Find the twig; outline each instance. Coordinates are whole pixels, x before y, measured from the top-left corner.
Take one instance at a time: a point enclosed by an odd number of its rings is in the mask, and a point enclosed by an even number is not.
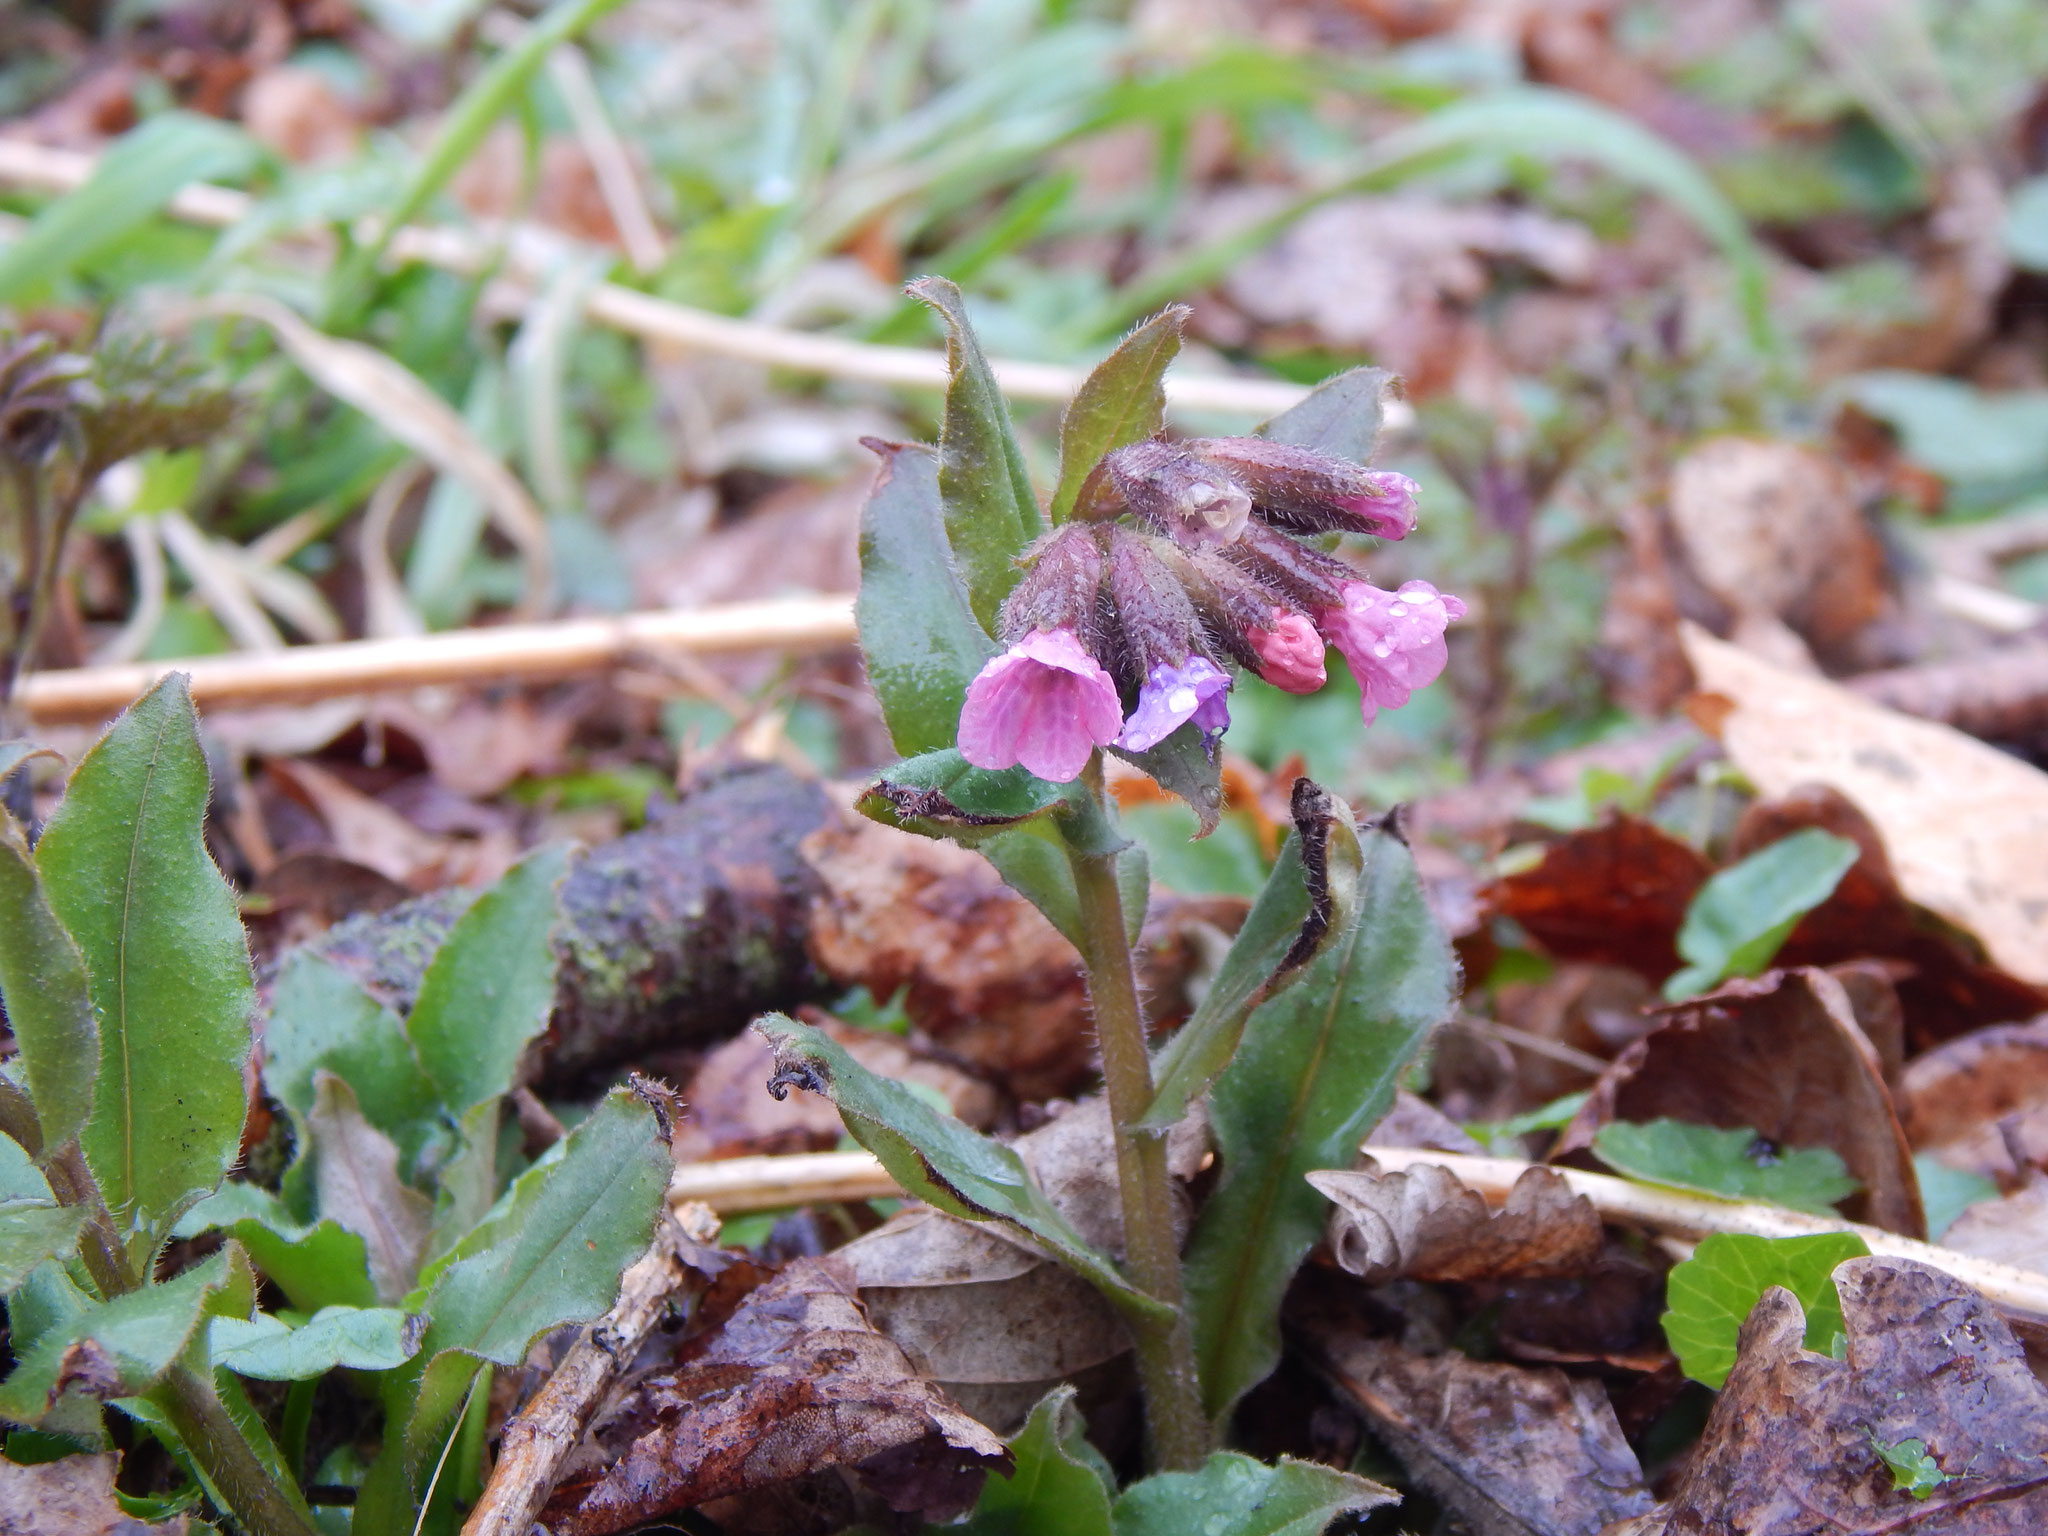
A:
[[[43,672],[27,677],[15,696],[27,716],[42,722],[97,722],[117,712],[172,670],[188,673],[195,701],[207,707],[276,705],[431,685],[544,680],[610,670],[662,652],[719,653],[767,648],[790,652],[829,650],[855,640],[851,596],[826,595],[686,610],[476,629],[423,636],[291,647],[278,651]]]
[[[1873,1255],[1908,1259],[1940,1269],[1978,1291],[2002,1313],[2033,1324],[2048,1326],[2048,1276],[1835,1218],[1814,1216],[1762,1204],[1717,1199],[1639,1184],[1612,1176],[1555,1167],[1574,1194],[1585,1196],[1604,1219],[1637,1226],[1692,1244],[1714,1233],[1737,1233],[1776,1238],[1849,1231],[1862,1239]],[[1441,1166],[1492,1204],[1504,1204],[1519,1177],[1534,1165],[1522,1160],[1374,1146],[1367,1153],[1381,1169],[1392,1173],[1427,1164]]]
[[[902,1196],[901,1188],[872,1155],[863,1151],[748,1157],[678,1166],[668,1189],[671,1205],[698,1201],[722,1216],[812,1203],[847,1202]]]
[[[609,1388],[667,1312],[671,1297],[690,1286],[697,1275],[681,1258],[684,1230],[672,1216],[661,1221],[649,1251],[624,1273],[619,1300],[605,1317],[578,1340],[533,1399],[504,1428],[496,1463],[480,1498],[462,1528],[462,1536],[528,1536],[566,1461]]]
[[[615,284],[596,284],[585,299],[586,318],[646,340],[665,341],[689,350],[805,373],[924,390],[942,389],[946,381],[945,355],[935,350],[877,345],[736,319],[670,302]],[[1164,384],[1169,404],[1180,410],[1257,418],[1283,411],[1306,397],[1307,388],[1278,380],[1170,373]],[[86,183],[95,168],[96,158],[0,136],[0,184],[62,193]],[[396,232],[388,247],[392,258],[474,275],[498,260],[494,247],[459,230],[408,227]],[[1063,402],[1077,390],[1087,371],[1059,365],[1000,359],[991,362],[1000,387],[1015,400]],[[166,211],[174,218],[214,228],[237,224],[256,204],[251,196],[231,189],[195,183],[174,196]],[[1384,423],[1389,433],[1402,433],[1413,426],[1413,411],[1402,401],[1388,401]],[[519,275],[492,285],[522,305],[532,300],[533,282]],[[527,230],[526,235],[559,245],[558,237]]]

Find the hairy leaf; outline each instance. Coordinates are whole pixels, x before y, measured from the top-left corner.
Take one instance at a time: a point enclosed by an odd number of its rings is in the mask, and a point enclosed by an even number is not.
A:
[[[1869,1254],[1862,1238],[1847,1232],[1774,1239],[1735,1233],[1712,1233],[1698,1245],[1692,1258],[1674,1268],[1667,1279],[1667,1310],[1662,1318],[1664,1332],[1686,1375],[1718,1390],[1735,1364],[1739,1329],[1766,1290],[1781,1285],[1797,1298],[1806,1316],[1806,1347],[1829,1354],[1844,1327],[1840,1299],[1831,1277],[1839,1263]]]
[[[404,1029],[423,1069],[453,1116],[509,1092],[521,1054],[547,1023],[554,1004],[557,959],[550,938],[556,919],[556,891],[567,870],[568,848],[554,845],[529,854],[458,917],[427,969]]]
[[[948,545],[965,585],[970,608],[984,629],[993,630],[997,611],[1019,575],[1015,559],[1043,530],[1043,523],[1001,391],[969,325],[959,288],[946,278],[928,277],[909,284],[907,291],[939,311],[947,326],[949,378],[939,454],[939,481]]]
[[[1309,1171],[1347,1165],[1364,1135],[1389,1107],[1399,1076],[1432,1028],[1449,1014],[1458,972],[1450,946],[1427,907],[1409,850],[1397,835],[1377,828],[1361,836],[1362,866],[1356,915],[1291,988],[1253,1013],[1235,1057],[1211,1094],[1211,1116],[1224,1172],[1192,1235],[1185,1271],[1206,1406],[1216,1418],[1271,1370],[1279,1355],[1278,1308],[1287,1283],[1323,1228],[1327,1201],[1305,1181]]]
[[[1214,1453],[1199,1471],[1156,1474],[1130,1486],[1116,1502],[1113,1514],[1115,1536],[1190,1536],[1194,1532],[1250,1536],[1319,1536],[1340,1515],[1364,1512],[1399,1502],[1400,1495],[1391,1488],[1319,1463],[1285,1457],[1270,1465],[1233,1451]]]
[[[1025,1425],[1008,1444],[1016,1466],[1009,1477],[992,1471],[973,1511],[962,1528],[965,1536],[1113,1536],[1111,1502],[1115,1489],[1113,1472],[1083,1435],[1073,1386],[1065,1383],[1048,1393],[1033,1409]]]
[[[1160,1304],[1128,1284],[1107,1256],[1088,1244],[1050,1202],[1012,1149],[938,1111],[903,1084],[872,1074],[826,1034],[781,1015],[767,1015],[752,1026],[777,1050],[777,1086],[797,1085],[830,1096],[854,1138],[874,1154],[910,1194],[953,1216],[1013,1226],[1110,1296],[1121,1308],[1157,1314]]]
[[[1060,426],[1060,472],[1049,508],[1050,522],[1060,524],[1072,513],[1083,484],[1104,456],[1116,449],[1153,436],[1162,431],[1165,401],[1162,378],[1181,347],[1183,329],[1191,311],[1183,305],[1171,305],[1136,327],[1104,361],[1092,370],[1066,409]]]
[[[1688,965],[1666,980],[1664,995],[1673,1002],[1696,994],[1731,976],[1753,976],[1764,970],[1804,915],[1827,900],[1859,855],[1856,843],[1810,826],[1771,844],[1708,879],[1693,898],[1677,938],[1677,949]]]
[[[867,440],[867,445],[883,457],[883,467],[862,514],[860,541],[861,580],[855,609],[864,663],[896,749],[908,758],[953,746],[968,684],[996,649],[988,630],[976,617],[948,549],[937,456],[924,447]]]
[[[1615,1121],[1598,1129],[1592,1147],[1601,1160],[1624,1175],[1642,1181],[1698,1191],[1728,1199],[1761,1201],[1826,1216],[1836,1203],[1856,1193],[1863,1185],[1848,1173],[1840,1156],[1828,1147],[1770,1149],[1751,1128],[1720,1129],[1662,1117],[1643,1124]]]
[[[1152,748],[1136,752],[1113,746],[1107,749],[1135,766],[1161,786],[1184,800],[1196,815],[1198,825],[1197,838],[1207,837],[1219,824],[1223,806],[1220,754],[1214,753],[1193,721],[1186,722]]]
[[[1323,380],[1305,399],[1259,427],[1258,436],[1366,465],[1371,462],[1382,426],[1385,398],[1394,377],[1386,370],[1361,366]]]
[[[26,1200],[0,1201],[0,1292],[12,1291],[40,1264],[47,1260],[67,1258],[74,1250],[86,1212],[80,1208]]]
[[[11,816],[0,810],[0,998],[18,1047],[19,1064],[35,1107],[46,1156],[79,1134],[90,1114],[99,1056],[99,1042],[83,957],[72,938],[55,916],[21,830]]]
[[[258,1269],[283,1290],[295,1309],[310,1313],[329,1306],[375,1307],[378,1297],[370,1273],[367,1246],[363,1238],[329,1216],[309,1225],[294,1221],[278,1197],[252,1184],[232,1180],[187,1212],[174,1229],[174,1236],[187,1239],[217,1228],[240,1242]]]
[[[409,1292],[424,1254],[431,1217],[431,1205],[425,1196],[405,1185],[397,1173],[398,1152],[392,1141],[367,1121],[346,1081],[323,1070],[315,1075],[315,1101],[306,1118],[311,1140],[312,1175],[320,1214],[361,1237],[366,1246],[369,1272],[379,1298],[389,1302]]]
[[[270,1314],[259,1313],[253,1318],[215,1317],[210,1324],[209,1341],[213,1365],[244,1376],[266,1380],[310,1380],[338,1367],[363,1370],[388,1370],[400,1366],[416,1352],[418,1344],[406,1313],[393,1308],[328,1306],[296,1327]]]
[[[217,1185],[236,1156],[245,1109],[244,1065],[250,1052],[254,986],[235,896],[207,854],[202,830],[210,782],[185,679],[174,673],[131,706],[81,762],[36,852],[52,908],[76,940],[84,956],[100,1028],[99,1082],[80,1144],[112,1210],[151,1228]]]

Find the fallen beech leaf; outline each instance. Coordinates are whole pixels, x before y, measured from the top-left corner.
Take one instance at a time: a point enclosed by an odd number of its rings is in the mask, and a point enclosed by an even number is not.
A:
[[[2048,982],[2048,774],[1948,727],[1896,714],[1829,683],[1776,668],[1689,625],[1681,632],[1702,691],[1733,702],[1718,728],[1731,760],[1767,795],[1780,796],[1809,781],[1830,784],[1861,807],[1876,826],[1907,896],[1976,935],[2001,968],[2034,986]]]
[[[1747,1127],[1775,1145],[1830,1147],[1863,1189],[1841,1206],[1848,1218],[1914,1237],[1925,1236],[1925,1221],[1909,1146],[1894,1112],[1875,1050],[1860,1033],[1841,984],[1825,971],[1806,968],[1728,984],[1707,996],[1658,1011],[1659,1026],[1624,1052],[1604,1073],[1551,1152],[1553,1162],[1590,1149],[1599,1127],[1614,1121],[1646,1122],[1666,1118],[1726,1129]]]
[[[606,1536],[706,1502],[798,1479],[829,1468],[852,1468],[889,1508],[943,1521],[972,1505],[987,1470],[1011,1464],[1002,1442],[917,1375],[900,1350],[870,1326],[857,1303],[850,1267],[835,1257],[800,1259],[750,1295],[718,1331],[687,1347],[676,1368],[640,1380],[596,1432],[599,1444],[618,1459],[593,1479],[571,1478],[560,1485],[541,1518],[557,1536]]]
[[[2002,1180],[2017,1177],[2014,1153],[2034,1164],[2048,1163],[2048,1015],[2029,1024],[1991,1027],[1954,1039],[1915,1059],[1906,1067],[1901,1084],[1902,1119],[1911,1145],[1949,1165]]]
[[[1623,965],[1659,982],[1681,964],[1675,941],[1693,896],[1713,871],[1707,860],[1695,849],[1647,821],[1613,812],[1599,824],[1552,842],[1535,868],[1496,881],[1480,894],[1492,912],[1514,918],[1552,955],[1561,959]]]
[[[181,1514],[162,1522],[147,1524],[128,1515],[115,1499],[114,1482],[118,1459],[114,1454],[68,1456],[27,1466],[0,1458],[0,1530],[11,1536],[143,1536],[143,1532],[166,1536],[183,1536],[189,1521]]]
[[[1405,1173],[1382,1173],[1372,1165],[1359,1172],[1329,1171],[1308,1174],[1308,1181],[1335,1203],[1327,1237],[1338,1264],[1371,1285],[1398,1279],[1461,1281],[1505,1275],[1569,1275],[1583,1272],[1599,1254],[1602,1238],[1601,1222],[1588,1201],[1571,1193],[1557,1173],[1532,1167],[1517,1181],[1504,1206],[1497,1212],[1444,1168],[1424,1164]]]
[[[2048,1272],[2048,1179],[2036,1174],[2023,1188],[2001,1199],[1987,1200],[1967,1207],[1950,1225],[1941,1238],[1943,1247],[2039,1272]]]
[[[1932,1267],[1882,1256],[1849,1260],[1834,1273],[1843,1311],[1846,1357],[1838,1361],[1802,1347],[1807,1324],[1797,1301],[1783,1289],[1767,1291],[1742,1329],[1737,1359],[1662,1524],[1647,1521],[1640,1530],[1677,1536],[1740,1531],[1746,1536],[1903,1536],[2028,1536],[2048,1528],[2048,1393],[2034,1377],[2010,1329],[1976,1293]],[[1872,1442],[1895,1446],[1918,1439],[1948,1480],[1921,1498],[1899,1487]]]
[[[1375,1434],[1395,1452],[1413,1477],[1475,1530],[1490,1536],[1529,1532],[1537,1536],[1594,1536],[1611,1522],[1642,1514],[1654,1505],[1635,1455],[1624,1438],[1604,1389],[1596,1381],[1569,1377],[1557,1370],[1475,1362],[1456,1352],[1426,1357],[1387,1342],[1340,1331],[1313,1331],[1308,1346],[1320,1370],[1367,1414]]]

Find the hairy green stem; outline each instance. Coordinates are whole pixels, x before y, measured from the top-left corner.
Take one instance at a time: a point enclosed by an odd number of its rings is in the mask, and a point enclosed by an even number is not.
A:
[[[271,1475],[234,1422],[210,1380],[184,1363],[176,1364],[148,1396],[162,1410],[193,1459],[203,1468],[236,1521],[252,1536],[318,1536],[316,1532]]]
[[[1203,1412],[1189,1326],[1185,1315],[1172,1186],[1167,1167],[1165,1135],[1131,1130],[1150,1106],[1154,1091],[1144,1025],[1116,876],[1116,856],[1069,849],[1083,939],[1082,956],[1094,1014],[1112,1122],[1128,1271],[1136,1286],[1175,1309],[1170,1323],[1130,1316],[1155,1465],[1168,1471],[1199,1468],[1211,1448],[1209,1425]],[[1100,794],[1099,765],[1091,765],[1090,782]]]

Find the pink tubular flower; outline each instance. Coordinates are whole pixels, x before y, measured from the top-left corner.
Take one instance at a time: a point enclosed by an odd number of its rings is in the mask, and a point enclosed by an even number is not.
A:
[[[1319,690],[1327,680],[1323,642],[1312,623],[1300,613],[1284,612],[1276,619],[1271,629],[1248,628],[1244,635],[1261,661],[1260,676],[1267,682],[1289,693],[1306,694]]]
[[[1033,630],[985,665],[968,687],[959,727],[958,748],[969,763],[984,769],[1004,769],[1020,763],[1036,777],[1061,784],[1078,777],[1095,748],[1115,740],[1123,723],[1116,685],[1071,629]]]
[[[1323,634],[1343,653],[1360,683],[1362,716],[1369,725],[1380,708],[1397,708],[1407,703],[1413,691],[1437,679],[1448,661],[1444,632],[1450,622],[1465,615],[1466,605],[1455,596],[1440,593],[1429,582],[1413,579],[1393,593],[1356,581],[1343,585],[1344,606],[1322,609],[1316,619]]]
[[[1178,667],[1163,663],[1155,666],[1140,690],[1139,699],[1116,744],[1130,751],[1148,751],[1191,718],[1206,735],[1219,737],[1228,725],[1227,693],[1231,683],[1228,675],[1206,658],[1195,654]]]
[[[1409,477],[1393,471],[1364,471],[1362,477],[1369,487],[1360,494],[1336,498],[1334,504],[1355,519],[1358,531],[1393,540],[1403,539],[1417,524],[1417,483]]]

